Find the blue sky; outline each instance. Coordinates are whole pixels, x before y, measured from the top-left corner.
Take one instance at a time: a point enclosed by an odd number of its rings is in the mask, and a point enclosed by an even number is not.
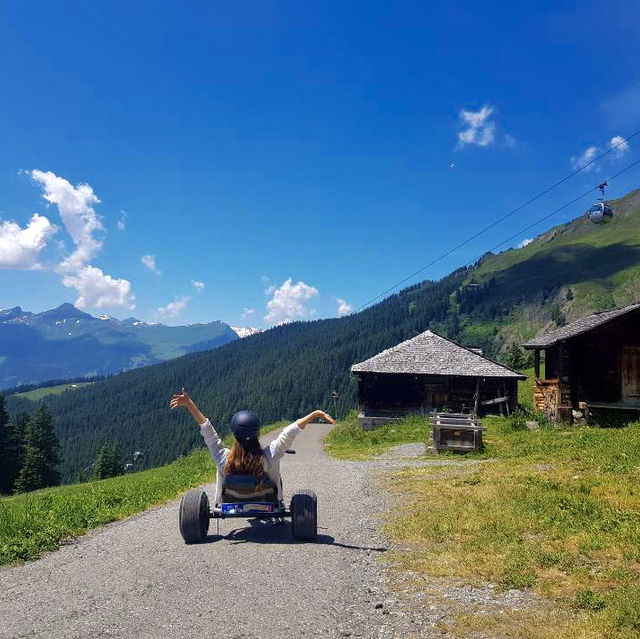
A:
[[[589,148],[606,149],[614,136],[625,136],[640,127],[640,4],[635,1],[581,2],[500,3],[496,2],[303,2],[187,3],[25,2],[0,5],[0,307],[19,305],[36,312],[71,300],[91,312],[177,323],[222,319],[234,325],[266,326],[290,319],[335,316],[358,306],[567,173]],[[423,274],[437,279],[639,157],[640,137]],[[608,195],[614,197],[640,185],[640,168],[613,182]],[[575,218],[589,204],[587,199],[546,224]]]

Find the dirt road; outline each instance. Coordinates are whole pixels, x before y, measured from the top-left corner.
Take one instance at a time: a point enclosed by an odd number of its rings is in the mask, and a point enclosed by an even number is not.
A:
[[[97,530],[35,562],[0,570],[0,637],[117,637],[146,638],[219,637],[223,638],[302,637],[387,637],[406,636],[394,618],[393,603],[384,592],[379,558],[387,549],[376,514],[380,506],[372,476],[379,464],[336,461],[324,455],[321,442],[328,426],[312,424],[295,440],[296,455],[286,455],[282,463],[286,500],[296,488],[313,488],[319,501],[319,537],[315,543],[294,543],[288,525],[248,524],[244,519],[220,522],[220,536],[216,536],[216,522],[211,523],[208,544],[185,546],[178,530],[178,500],[123,521]]]

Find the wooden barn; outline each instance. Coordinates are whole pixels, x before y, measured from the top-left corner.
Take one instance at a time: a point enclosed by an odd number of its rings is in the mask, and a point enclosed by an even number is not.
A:
[[[389,420],[416,413],[426,414],[436,410],[448,409],[454,412],[471,412],[478,414],[489,410],[507,413],[515,408],[517,401],[517,381],[524,376],[485,357],[475,350],[463,347],[430,331],[425,332],[382,352],[367,360],[352,366],[351,370],[358,380],[359,421],[362,428],[369,429]]]
[[[623,308],[595,313],[522,344],[524,348],[534,350],[535,364],[534,401],[536,409],[545,412],[553,419],[572,421],[575,410],[583,413],[606,409],[629,411],[629,417],[635,417],[640,409],[640,304],[634,304]],[[541,351],[545,353],[544,375],[541,375]]]

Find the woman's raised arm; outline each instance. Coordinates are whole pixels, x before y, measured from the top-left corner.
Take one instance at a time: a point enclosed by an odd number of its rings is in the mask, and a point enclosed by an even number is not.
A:
[[[315,419],[319,418],[331,424],[336,424],[335,419],[333,418],[327,413],[321,410],[316,410],[302,418],[297,419],[296,421],[299,427],[303,429],[311,422]]]

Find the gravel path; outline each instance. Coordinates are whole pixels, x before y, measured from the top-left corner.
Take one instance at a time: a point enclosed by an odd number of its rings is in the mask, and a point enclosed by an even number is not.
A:
[[[316,490],[319,503],[319,537],[315,543],[297,543],[291,538],[289,526],[232,520],[220,521],[220,536],[216,536],[216,523],[212,521],[208,543],[186,547],[178,531],[178,500],[92,532],[37,561],[0,570],[0,638],[37,637],[67,638],[108,637],[162,638],[211,637],[242,639],[282,637],[359,637],[375,639],[440,636],[433,628],[442,616],[442,605],[433,606],[432,613],[425,601],[389,595],[390,584],[379,559],[388,548],[380,529],[381,502],[375,479],[380,470],[408,463],[425,450],[418,445],[404,446],[374,462],[345,462],[326,457],[322,449],[322,439],[329,427],[313,423],[295,440],[296,455],[286,456],[282,463],[286,499],[295,489],[307,487]]]

